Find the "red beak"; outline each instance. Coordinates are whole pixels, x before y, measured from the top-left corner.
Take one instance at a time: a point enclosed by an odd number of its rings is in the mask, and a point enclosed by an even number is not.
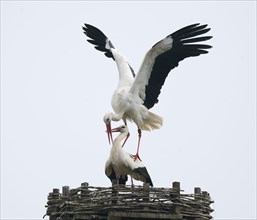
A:
[[[111,132],[120,132],[120,127],[115,128],[111,129]]]
[[[108,136],[108,140],[109,144],[113,143],[112,131],[111,127],[111,123],[107,123],[109,124],[106,124],[106,128],[107,130],[106,131]]]

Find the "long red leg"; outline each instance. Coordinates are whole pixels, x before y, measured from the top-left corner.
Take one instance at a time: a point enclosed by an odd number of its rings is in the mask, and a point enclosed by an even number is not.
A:
[[[122,149],[125,144],[130,135],[130,133],[128,133],[122,145]]]
[[[125,140],[124,141],[122,145],[122,149],[125,144],[130,135],[130,133],[128,133]],[[127,126],[127,124],[126,120],[123,120],[125,125]]]
[[[137,151],[135,155],[134,160],[135,162],[138,158],[141,162],[141,160],[139,156],[139,150],[140,142],[142,134],[141,130],[142,129],[138,128],[138,142]]]

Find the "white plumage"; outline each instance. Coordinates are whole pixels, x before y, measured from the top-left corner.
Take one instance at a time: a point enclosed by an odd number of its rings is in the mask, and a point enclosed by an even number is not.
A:
[[[106,56],[115,60],[118,68],[119,76],[118,86],[117,87],[113,94],[111,103],[115,113],[109,113],[104,116],[104,120],[106,124],[109,140],[112,139],[111,128],[111,121],[118,121],[123,119],[124,123],[128,120],[133,121],[138,127],[139,138],[137,150],[135,158],[139,158],[138,154],[141,135],[141,130],[148,130],[159,129],[163,123],[163,118],[149,111],[158,101],[158,97],[161,91],[161,89],[170,70],[178,66],[179,62],[186,58],[208,53],[206,49],[210,49],[211,46],[204,44],[196,44],[199,42],[208,40],[212,38],[211,36],[198,36],[208,32],[211,28],[206,28],[208,25],[193,24],[180,29],[158,42],[147,52],[136,77],[133,70],[124,56],[116,50],[111,42],[100,29],[86,23],[83,29],[85,34],[89,37],[88,41],[94,45],[96,49],[104,52]]]
[[[148,183],[152,186],[153,186],[152,181],[144,164],[138,159],[135,160],[134,155],[130,154],[123,149],[121,145],[122,145],[121,142],[125,139],[129,132],[127,126],[123,125],[119,127],[111,130],[113,131],[111,132],[120,132],[120,134],[114,139],[112,147],[110,151],[110,155],[105,165],[105,172],[106,176],[110,178],[111,182],[115,178],[118,184],[125,184],[125,183],[127,179],[127,175],[129,175],[134,179],[144,182]]]

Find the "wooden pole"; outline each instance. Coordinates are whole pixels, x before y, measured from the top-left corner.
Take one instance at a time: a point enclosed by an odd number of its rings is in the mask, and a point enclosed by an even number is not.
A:
[[[70,187],[68,186],[63,186],[62,189],[62,197],[64,205],[66,203],[64,211],[63,209],[63,214],[62,212],[60,220],[72,220],[72,216],[69,214],[70,208],[70,206],[65,202],[70,200],[70,197],[69,199],[70,191]]]
[[[143,201],[145,202],[149,202],[150,198],[149,199],[149,194],[150,184],[148,183],[143,183],[143,190],[144,194]]]
[[[171,196],[172,200],[176,202],[176,203],[179,202],[180,196],[180,182],[173,182],[172,185],[172,190],[171,188],[172,193]],[[179,214],[180,212],[180,206],[176,205],[172,206],[172,212],[175,214]]]
[[[81,198],[84,199],[85,197],[85,199],[89,197],[89,192],[88,188],[89,184],[88,182],[83,182],[85,183],[81,183]]]
[[[201,188],[199,187],[195,187],[194,190],[194,199],[198,202],[200,202],[202,197],[202,195]]]
[[[62,196],[64,197],[68,197],[69,195],[69,188],[71,187],[67,186],[63,186],[62,189]]]
[[[60,198],[60,196],[59,189],[55,188],[52,190],[53,191],[49,193],[48,198],[48,202],[50,205],[53,201],[53,203]],[[59,211],[59,207],[55,205],[53,205],[50,209],[49,208],[47,213],[49,216],[49,220],[56,220],[57,218],[57,216],[56,215],[52,215],[51,213],[55,213]]]
[[[114,188],[118,186],[117,183],[117,181],[116,180],[112,180],[112,193],[111,198],[111,202],[114,206],[117,202],[117,193],[118,193],[116,189]]]
[[[180,182],[173,182],[172,185],[172,191],[171,189],[173,196],[174,194],[175,198],[180,198]]]

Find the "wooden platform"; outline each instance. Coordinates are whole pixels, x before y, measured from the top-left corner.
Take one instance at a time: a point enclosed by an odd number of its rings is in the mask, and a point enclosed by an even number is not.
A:
[[[148,219],[193,220],[205,220],[212,219],[211,213],[214,211],[210,206],[213,202],[210,197],[209,193],[205,191],[201,191],[200,187],[194,187],[194,194],[187,194],[181,193],[180,183],[174,181],[171,188],[163,188],[151,187],[147,184],[133,187],[129,186],[97,187],[89,186],[89,183],[82,183],[80,187],[71,190],[68,186],[64,186],[61,194],[58,188],[49,193],[46,207],[47,209],[46,214],[50,220],[82,220],[91,219],[114,220],[124,220],[137,219],[141,220]]]

